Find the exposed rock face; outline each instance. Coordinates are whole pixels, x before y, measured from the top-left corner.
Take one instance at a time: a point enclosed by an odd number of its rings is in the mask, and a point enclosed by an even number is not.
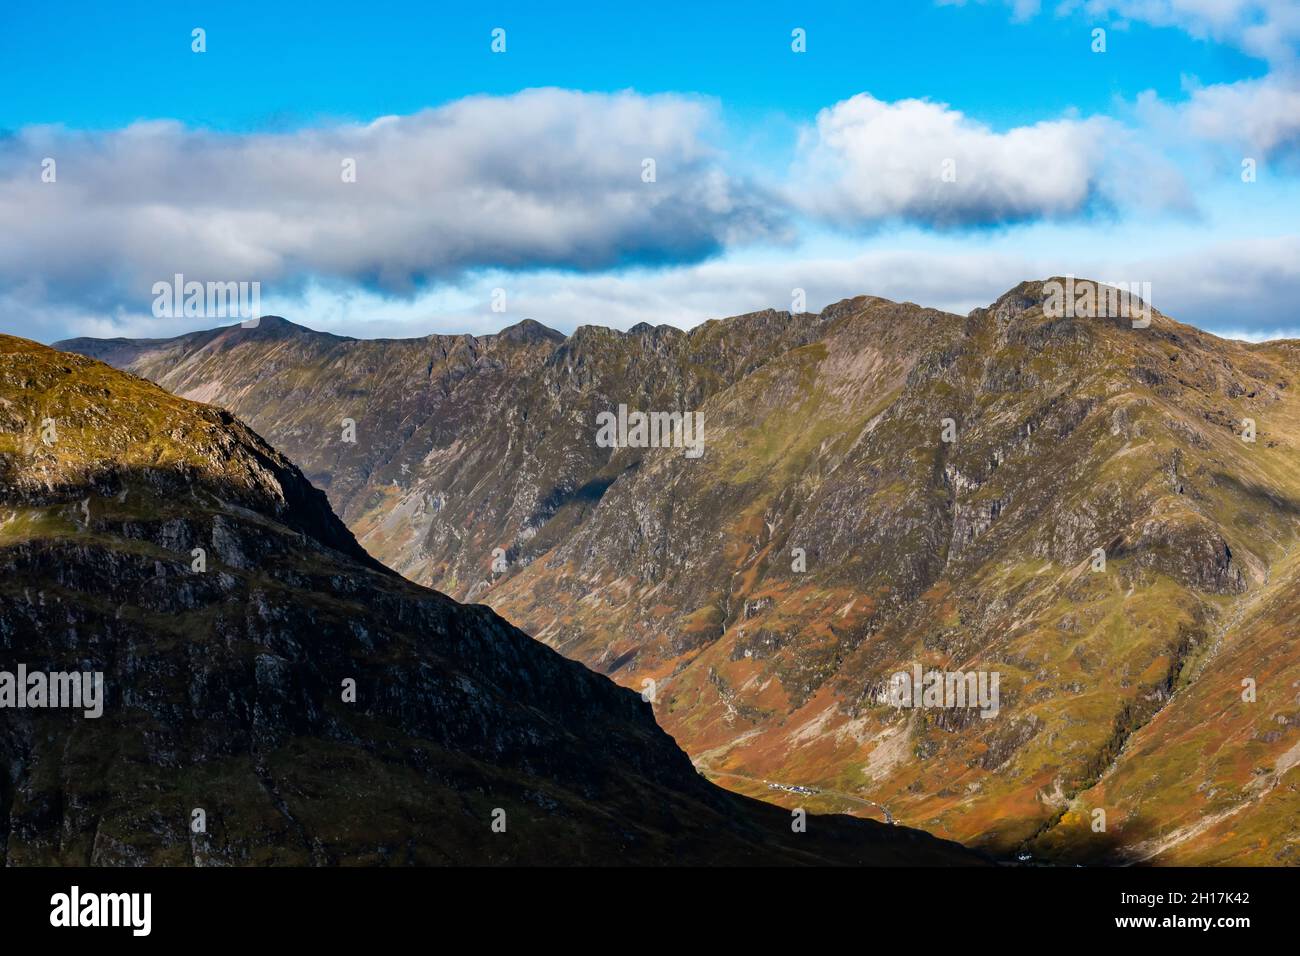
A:
[[[0,864],[69,864],[816,863],[973,863],[973,854],[917,831],[844,817],[810,817],[806,834],[792,832],[788,812],[720,789],[702,779],[636,694],[539,644],[482,606],[468,607],[402,579],[369,558],[298,469],[225,411],[192,403],[95,361],[0,335],[0,671],[103,673],[102,717],[87,717],[83,709],[0,708]]]
[[[844,301],[816,316],[766,312],[710,323],[688,332],[640,327],[625,333],[585,326],[569,337],[508,332],[486,339],[355,342],[298,330],[271,344],[236,328],[153,343],[76,343],[178,391],[230,406],[313,474],[332,475],[326,489],[368,552],[411,578],[490,605],[541,640],[637,689],[654,680],[657,718],[722,784],[760,794],[767,779],[820,788],[822,806],[894,818],[1008,854],[1027,845],[1076,860],[1116,857],[1184,820],[1185,807],[1158,795],[1196,789],[1211,760],[1188,743],[1187,762],[1166,766],[1131,746],[1177,706],[1209,723],[1227,706],[1210,676],[1235,635],[1259,630],[1260,653],[1276,661],[1290,638],[1262,622],[1261,588],[1275,586],[1300,533],[1300,357],[1294,344],[1247,345],[1215,338],[1155,312],[1147,329],[1122,318],[1046,315],[1047,284],[1029,281],[966,318],[866,296]],[[1225,855],[1244,862],[1290,862],[1289,823],[1253,794],[1245,762],[1287,767],[1296,727],[1273,719],[1295,703],[1297,675],[1270,674],[1271,704],[1235,713],[1257,750],[1215,771],[1232,781],[1197,799],[1214,813],[1237,809]],[[883,688],[912,665],[1002,675],[998,716],[890,707]],[[678,448],[599,448],[594,417],[621,404],[644,410],[702,412],[706,453],[690,460]],[[1146,784],[1116,791],[1105,838],[1068,827],[1097,786],[1132,761],[1153,767]],[[1199,854],[1196,833],[1161,846],[1151,859],[1175,861]],[[344,416],[370,436],[351,448],[336,441]],[[1245,418],[1257,423],[1256,441],[1242,441]]]

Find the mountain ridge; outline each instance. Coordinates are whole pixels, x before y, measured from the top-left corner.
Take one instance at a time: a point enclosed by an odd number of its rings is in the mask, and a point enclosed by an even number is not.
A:
[[[0,728],[0,857],[6,865],[578,864],[583,863],[981,864],[979,857],[921,832],[841,818],[811,816],[801,833],[782,809],[736,796],[703,781],[638,696],[535,642],[483,606],[466,606],[403,579],[370,559],[297,468],[226,411],[185,400],[94,360],[0,335],[0,652],[31,670],[102,673],[104,714],[92,720],[60,708],[8,710]]]
[[[1078,825],[1106,767],[1137,759],[1128,742],[1156,732],[1175,710],[1208,719],[1223,629],[1231,619],[1275,662],[1290,638],[1251,596],[1290,574],[1285,556],[1297,533],[1296,343],[1236,343],[1182,324],[1152,308],[1147,329],[1122,316],[1045,315],[1049,280],[1028,280],[964,316],[865,295],[843,300],[814,317],[766,310],[651,337],[583,327],[552,349],[445,353],[434,389],[402,370],[388,346],[362,346],[397,384],[309,354],[262,377],[253,351],[234,368],[179,352],[137,366],[179,392],[202,390],[241,409],[321,482],[364,546],[392,568],[469,600],[485,600],[537,638],[637,689],[654,681],[657,717],[717,780],[750,793],[768,792],[772,780],[814,787],[837,810],[887,805],[895,818],[1009,855],[1026,851],[1093,862],[1136,852],[1141,828],[1172,828],[1184,811],[1130,788],[1111,811],[1128,833],[1099,837]],[[962,714],[890,711],[876,700],[889,673],[914,664],[1001,670],[1006,705],[998,720],[969,722]],[[699,410],[705,418],[706,454],[694,463],[672,449],[601,449],[591,442],[595,414],[622,404],[645,410]],[[1191,751],[1185,767],[1165,768],[1162,786],[1211,815],[1253,805],[1244,769]],[[1284,704],[1289,670],[1270,673],[1269,704],[1233,716],[1261,740],[1260,767],[1291,766],[1285,753],[1296,723]],[[1249,860],[1289,853],[1275,813],[1244,809],[1255,843],[1218,849]],[[358,456],[329,442],[328,423],[348,415],[381,436]],[[1215,852],[1196,833],[1156,854],[1160,863]],[[1180,789],[1200,772],[1222,781],[1209,789]],[[1094,549],[1104,549],[1107,571],[1087,570]],[[1259,426],[1256,442],[1239,437],[1247,417]],[[792,572],[793,548],[804,551],[807,571]],[[1133,767],[1163,766],[1150,748]]]

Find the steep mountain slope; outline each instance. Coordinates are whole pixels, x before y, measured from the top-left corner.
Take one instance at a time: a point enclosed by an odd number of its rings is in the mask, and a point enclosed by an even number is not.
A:
[[[1123,839],[1115,839],[1108,858],[1124,862],[1244,865],[1300,865],[1300,733],[1300,544],[1294,536],[1284,539],[1281,554],[1239,598],[1223,605],[1203,641],[1173,684],[1165,706],[1131,736],[1095,785],[1073,800],[1056,827],[1046,831],[1038,845],[1040,852],[1067,860],[1094,858],[1096,841],[1087,830],[1096,808],[1106,808]],[[1265,527],[1261,517],[1281,510],[1297,521],[1300,505],[1294,491],[1298,475],[1295,404],[1291,400],[1269,416],[1277,435],[1265,444],[1289,454],[1251,462],[1246,481],[1265,473],[1244,518],[1249,526]],[[1300,344],[1283,342],[1254,346],[1249,350],[1294,375],[1300,365]],[[1276,492],[1279,487],[1291,489],[1285,497]],[[1236,475],[1220,476],[1232,483]]]
[[[1300,783],[1294,770],[1300,762],[1300,654],[1296,654],[1300,627],[1300,549],[1295,549],[1273,569],[1271,579],[1234,607],[1212,634],[1195,681],[1180,681],[1164,708],[1129,738],[1122,752],[1095,785],[1074,798],[1056,826],[1046,831],[1033,847],[1039,854],[1065,860],[1097,858],[1090,826],[1096,808],[1106,809],[1111,827],[1119,833],[1106,858],[1119,862],[1244,865],[1300,865]]]
[[[1295,861],[1296,677],[1286,662],[1297,629],[1288,604],[1300,525],[1300,469],[1295,346],[1226,342],[1155,313],[1148,329],[1117,318],[1046,316],[1044,282],[1027,282],[967,318],[861,296],[811,317],[766,313],[706,324],[688,333],[643,327],[624,334],[586,327],[517,365],[484,418],[459,419],[454,433],[422,438],[407,460],[351,504],[350,523],[370,552],[415,579],[486,601],[518,626],[635,689],[653,688],[657,718],[716,780],[739,790],[900,821],[997,851],[1067,859]],[[207,346],[177,339],[118,358],[174,389],[198,391],[253,416],[277,371],[232,391],[227,367],[202,369]],[[891,675],[914,666],[1000,675],[1000,708],[989,720],[970,709],[898,709],[886,699]],[[594,416],[621,404],[644,410],[702,412],[706,454],[691,460],[678,449],[598,448]],[[376,379],[339,379],[334,365],[311,365],[313,388],[353,389],[360,420],[383,415]],[[383,355],[391,343],[354,343],[348,349]],[[1256,701],[1239,699],[1245,677],[1257,681]],[[1242,441],[1245,418],[1256,421],[1257,441]],[[255,366],[252,338],[240,365]],[[813,797],[770,784],[817,789]]]
[[[253,329],[231,327],[164,340],[70,340],[55,347],[96,357],[159,383],[177,395],[228,407],[274,441],[325,493],[370,553],[414,581],[432,584],[461,599],[472,599],[491,585],[494,548],[508,549],[510,564],[544,551],[544,541],[559,540],[586,515],[615,476],[608,473],[609,451],[595,446],[590,425],[596,413],[621,400],[654,408],[697,407],[707,397],[816,333],[815,319],[770,312],[710,324],[689,334],[670,327],[639,326],[627,333],[587,326],[568,338],[528,320],[491,337],[437,336],[410,340],[355,340],[307,330],[272,316]],[[345,435],[345,421],[355,423],[354,436]]]
[[[972,863],[970,853],[916,831],[843,817],[810,817],[806,832],[793,832],[789,812],[717,788],[701,778],[637,696],[533,641],[482,606],[468,608],[398,577],[369,558],[297,468],[226,411],[185,401],[95,361],[0,335],[0,671],[103,673],[102,716],[77,708],[0,708],[0,861],[6,864],[569,863]]]

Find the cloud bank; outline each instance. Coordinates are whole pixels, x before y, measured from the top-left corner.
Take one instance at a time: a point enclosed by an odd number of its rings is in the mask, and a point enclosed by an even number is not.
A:
[[[29,128],[0,142],[0,288],[45,301],[147,308],[152,283],[180,273],[200,281],[294,282],[310,276],[338,278],[398,293],[486,266],[593,270],[641,262],[668,263],[702,259],[734,243],[781,234],[780,206],[725,172],[708,140],[714,110],[699,100],[676,96],[607,95],[545,89],[504,97],[473,97],[408,116],[287,133],[238,135],[188,129],[173,122],[147,122],[109,133],[85,133],[50,127]],[[53,159],[55,182],[42,182],[43,161]]]
[[[1158,281],[1155,306],[1207,328],[1293,331],[1300,293],[1294,236],[1214,245],[1208,235],[1200,253],[1122,263],[1104,232],[1128,213],[1191,209],[1189,185],[1151,143],[1252,144],[1263,157],[1295,155],[1297,92],[1282,75],[1254,81],[1191,89],[1186,102],[1170,105],[1149,97],[1138,105],[1139,128],[1105,117],[1065,117],[999,131],[943,103],[915,99],[886,102],[864,93],[825,108],[801,131],[793,166],[762,183],[736,174],[713,141],[720,124],[715,106],[697,97],[534,90],[503,97],[476,96],[407,116],[276,133],[228,134],[154,121],[96,133],[37,126],[0,138],[0,329],[47,340],[79,334],[167,335],[220,322],[152,319],[153,284],[182,272],[188,281],[261,281],[263,309],[351,335],[489,332],[527,316],[566,330],[586,322],[626,327],[642,321],[682,325],[762,307],[788,308],[792,287],[806,288],[810,305],[867,292],[962,311],[984,303],[1024,278],[1065,273]],[[1096,236],[1096,256],[1051,256],[1027,231],[1010,253],[967,235],[960,255],[942,247],[957,232],[1045,221],[1084,221]],[[876,230],[884,243],[897,225],[918,226],[940,251],[849,250],[850,237]],[[840,243],[832,255],[810,253],[800,238],[830,229]],[[494,284],[509,289],[510,313],[503,316],[485,307]],[[58,163],[55,182],[41,181],[46,157]],[[1126,249],[1143,248],[1130,221]],[[1186,131],[1186,138],[1150,134],[1160,128]]]
[[[912,302],[960,314],[988,304],[1023,280],[1070,273],[1101,280],[1151,282],[1153,306],[1177,319],[1220,334],[1241,338],[1300,337],[1300,236],[1210,243],[1200,248],[1139,256],[1102,248],[1084,257],[998,246],[969,250],[878,249],[855,255],[769,256],[743,262],[720,260],[663,268],[575,276],[554,272],[507,275],[491,271],[469,277],[454,293],[432,291],[399,301],[370,290],[346,293],[313,285],[269,304],[268,311],[316,329],[363,337],[419,337],[434,333],[489,334],[528,317],[567,333],[584,323],[626,329],[641,322],[689,328],[706,320],[765,309],[791,310],[794,290],[803,290],[810,312],[861,293]],[[69,313],[58,317],[62,335],[151,337],[177,334],[195,327],[193,323],[161,321],[145,316],[110,317]],[[500,284],[509,291],[504,313],[491,311],[489,291]],[[198,325],[206,328],[226,323],[209,320]]]

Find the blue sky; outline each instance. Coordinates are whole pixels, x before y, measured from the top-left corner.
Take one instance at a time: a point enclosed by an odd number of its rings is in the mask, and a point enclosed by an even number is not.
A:
[[[1085,0],[1055,4],[989,2],[653,5],[356,3],[97,3],[8,5],[0,26],[0,330],[48,341],[74,334],[162,335],[220,323],[204,316],[155,317],[151,286],[179,271],[194,280],[259,281],[263,308],[307,325],[362,336],[491,331],[527,316],[568,331],[579,324],[692,323],[762,307],[788,308],[798,287],[812,308],[865,292],[966,312],[1024,278],[1064,273],[1151,283],[1157,308],[1217,332],[1254,338],[1300,334],[1300,97],[1297,4],[1262,0]],[[340,161],[356,160],[357,182],[339,182]],[[491,52],[492,29],[506,30],[506,52]],[[792,29],[806,30],[807,52],[791,50]],[[193,28],[206,30],[206,51],[192,51]],[[643,159],[656,160],[656,181],[643,182]],[[1255,181],[1241,181],[1244,158],[1255,161]],[[58,178],[42,181],[43,162],[53,159]],[[1093,51],[1096,28],[1105,30],[1105,52]]]
[[[594,91],[693,92],[718,98],[739,122],[760,122],[772,115],[804,116],[865,90],[884,100],[922,96],[953,103],[998,127],[1028,122],[1072,108],[1085,112],[1108,110],[1114,97],[1131,99],[1146,90],[1177,98],[1182,74],[1196,74],[1206,85],[1265,74],[1267,65],[1227,45],[1195,39],[1184,31],[1131,22],[1101,58],[1090,53],[1087,30],[1097,21],[1083,13],[1013,22],[1006,7],[995,4],[955,7],[920,3],[718,4],[657,2],[651,6],[561,3],[455,4],[380,2],[234,3],[82,3],[70,17],[53,4],[22,4],[8,11],[0,48],[10,95],[0,106],[0,124],[10,129],[33,123],[63,123],[80,128],[113,129],[139,119],[168,118],[224,130],[294,127],[337,118],[360,120],[409,112],[477,93],[504,94],[544,85]],[[188,36],[195,25],[205,26],[211,39],[206,57],[192,56]],[[807,29],[811,56],[790,56],[790,29]],[[490,54],[488,36],[498,26],[507,28],[507,56]]]

